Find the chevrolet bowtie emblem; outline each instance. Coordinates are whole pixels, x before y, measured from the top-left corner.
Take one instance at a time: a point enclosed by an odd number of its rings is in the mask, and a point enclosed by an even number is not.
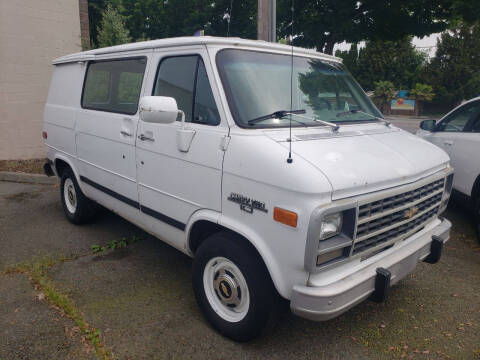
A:
[[[417,214],[419,210],[417,206],[416,208],[415,206],[411,208],[406,210],[404,214],[404,216],[406,219],[410,219],[411,218]]]

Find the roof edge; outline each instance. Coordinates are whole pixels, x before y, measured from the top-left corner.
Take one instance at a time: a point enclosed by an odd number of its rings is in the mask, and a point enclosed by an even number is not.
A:
[[[125,52],[130,51],[138,51],[158,48],[178,46],[197,45],[227,45],[252,47],[260,49],[264,49],[282,51],[292,51],[292,46],[268,42],[261,40],[254,40],[231,37],[220,37],[202,36],[200,37],[180,37],[160,39],[119,45],[75,53],[59,57],[51,61],[54,65],[73,62],[82,61],[94,60],[97,55],[101,55]],[[319,56],[327,60],[342,62],[342,59],[334,56],[315,51],[316,50],[299,47],[293,47],[294,54],[301,54],[306,55]]]

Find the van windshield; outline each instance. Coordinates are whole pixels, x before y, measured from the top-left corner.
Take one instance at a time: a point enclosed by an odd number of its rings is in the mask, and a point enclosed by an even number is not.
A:
[[[263,127],[287,127],[292,116],[292,126],[322,126],[316,119],[338,124],[376,121],[376,117],[382,117],[382,115],[342,64],[318,59],[297,56],[293,56],[293,78],[291,79],[292,71],[292,57],[288,55],[276,54],[244,50],[226,49],[219,52],[217,56],[217,64],[233,117],[237,124],[242,127],[256,128]],[[276,112],[287,111],[291,109],[300,110],[297,114],[267,118],[263,121],[254,122],[250,121]],[[291,80],[293,84],[291,102]]]

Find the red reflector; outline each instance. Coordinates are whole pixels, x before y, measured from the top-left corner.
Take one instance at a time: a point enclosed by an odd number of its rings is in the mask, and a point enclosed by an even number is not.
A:
[[[47,139],[48,135],[47,137],[47,132],[46,131],[42,131],[42,137],[45,139]]]

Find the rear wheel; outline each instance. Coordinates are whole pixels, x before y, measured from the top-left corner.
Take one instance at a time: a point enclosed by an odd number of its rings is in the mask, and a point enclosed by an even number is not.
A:
[[[86,223],[92,219],[96,213],[97,208],[96,204],[85,196],[81,190],[73,173],[70,168],[66,168],[62,173],[61,177],[60,194],[65,215],[69,221],[75,224],[82,224]]]
[[[202,243],[195,256],[193,264],[193,285],[197,301],[205,316],[211,325],[223,335],[237,341],[249,341],[260,335],[271,319],[278,302],[278,295],[270,278],[269,274],[258,253],[245,244],[243,238],[227,232],[221,232],[211,236]]]

